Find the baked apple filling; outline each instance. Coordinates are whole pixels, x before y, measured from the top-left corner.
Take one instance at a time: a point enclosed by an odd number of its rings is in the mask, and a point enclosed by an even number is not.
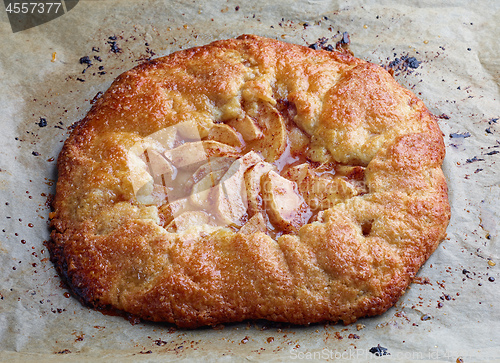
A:
[[[141,140],[130,149],[128,158],[131,180],[137,200],[141,204],[158,206],[161,225],[169,232],[182,232],[197,226],[203,230],[223,227],[227,227],[244,234],[263,232],[273,237],[297,232],[303,225],[321,220],[323,212],[338,203],[367,192],[364,180],[364,167],[342,165],[333,161],[327,151],[315,148],[308,135],[295,125],[290,114],[281,111],[270,105],[259,105],[240,118],[213,125],[210,129],[200,131],[194,122],[183,122],[161,130]]]

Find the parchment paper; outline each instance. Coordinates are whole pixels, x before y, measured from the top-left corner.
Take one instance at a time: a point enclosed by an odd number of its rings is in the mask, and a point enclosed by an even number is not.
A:
[[[81,1],[70,13],[38,27],[13,34],[5,13],[0,14],[0,117],[1,121],[0,144],[0,361],[205,361],[279,361],[330,360],[455,361],[460,358],[465,362],[500,361],[500,278],[499,228],[500,213],[500,172],[499,33],[500,5],[499,1],[379,1],[375,2],[266,0],[197,2],[187,1]],[[397,80],[420,96],[439,120],[447,147],[444,169],[448,181],[452,216],[447,237],[421,270],[416,281],[396,305],[383,315],[348,326],[323,324],[301,327],[255,322],[189,331],[177,330],[166,324],[139,323],[135,325],[120,317],[104,315],[81,305],[60,283],[43,242],[49,238],[47,198],[55,192],[56,159],[70,126],[86,114],[96,93],[105,91],[114,78],[143,60],[215,40],[251,33],[309,46],[324,37],[333,46],[348,31],[354,55],[393,69]],[[389,354],[379,357],[369,351],[379,345]]]

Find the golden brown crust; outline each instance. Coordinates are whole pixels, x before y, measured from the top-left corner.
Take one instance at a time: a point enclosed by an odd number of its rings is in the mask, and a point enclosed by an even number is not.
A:
[[[59,175],[52,222],[51,256],[58,269],[82,300],[94,307],[112,307],[148,320],[169,322],[188,328],[249,319],[262,319],[300,324],[328,321],[351,323],[358,318],[382,313],[397,301],[419,269],[444,237],[450,213],[445,179],[440,168],[445,152],[442,136],[435,119],[415,95],[399,86],[388,73],[381,68],[343,53],[320,51],[246,34],[236,39],[224,40],[147,62],[119,76],[66,141],[58,160]],[[337,184],[347,190],[335,196],[334,202],[292,233],[236,233],[240,226],[170,231],[168,210],[158,205],[139,202],[131,177],[129,150],[151,134],[186,121],[195,121],[203,140],[216,140],[222,128],[210,131],[214,124],[233,125],[239,140],[231,133],[232,147],[242,142],[261,151],[268,162],[281,162],[286,151],[282,140],[308,140],[307,157],[309,163],[333,163],[346,174]],[[309,188],[310,179],[303,183],[297,168],[299,188]],[[362,180],[357,184],[349,179],[355,174]],[[241,173],[256,165],[254,160]],[[272,210],[281,219],[280,211]]]

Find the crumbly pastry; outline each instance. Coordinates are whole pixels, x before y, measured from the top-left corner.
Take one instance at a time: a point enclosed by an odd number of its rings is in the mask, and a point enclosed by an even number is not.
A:
[[[436,119],[413,93],[401,87],[380,67],[341,52],[328,52],[249,35],[175,53],[147,62],[119,76],[69,136],[58,159],[59,174],[52,218],[52,238],[49,247],[55,266],[81,300],[95,308],[116,309],[147,320],[168,322],[187,328],[253,319],[304,324],[326,321],[352,323],[358,318],[384,313],[404,293],[415,274],[443,239],[450,215],[446,182],[440,167],[446,151]]]

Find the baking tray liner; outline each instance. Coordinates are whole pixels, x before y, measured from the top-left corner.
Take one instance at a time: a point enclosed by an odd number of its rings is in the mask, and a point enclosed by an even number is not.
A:
[[[499,31],[500,3],[493,1],[454,1],[366,2],[346,1],[260,1],[244,2],[219,0],[210,2],[178,1],[80,1],[70,12],[45,24],[13,34],[6,13],[1,13],[0,36],[0,116],[2,128],[0,135],[0,361],[159,361],[242,361],[345,360],[368,361],[379,359],[399,361],[500,361],[499,255],[500,183]],[[72,124],[84,116],[96,95],[106,90],[116,76],[145,60],[212,41],[250,33],[304,45],[325,42],[334,46],[348,33],[354,55],[393,70],[398,82],[415,92],[438,117],[448,151],[443,168],[448,181],[452,217],[445,240],[422,268],[415,282],[397,304],[384,314],[349,326],[324,324],[302,327],[262,322],[252,322],[192,330],[179,330],[169,325],[127,321],[121,317],[104,315],[81,305],[65,288],[51,263],[44,243],[49,237],[48,214],[51,195],[55,194],[56,159]]]

